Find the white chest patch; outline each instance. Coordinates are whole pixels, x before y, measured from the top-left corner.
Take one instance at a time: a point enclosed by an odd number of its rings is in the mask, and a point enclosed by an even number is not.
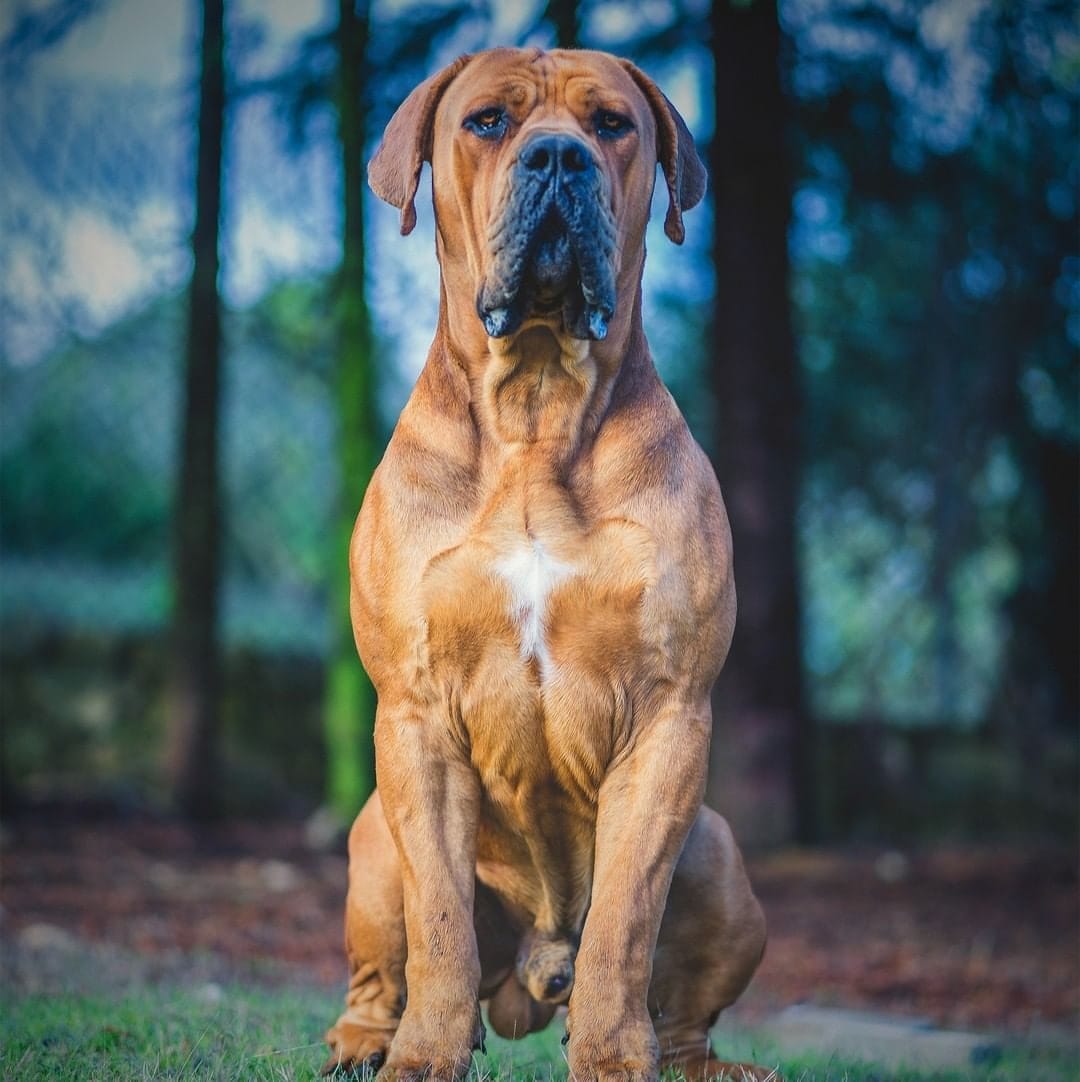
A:
[[[518,627],[520,636],[520,652],[523,659],[534,658],[539,662],[542,676],[547,676],[551,660],[544,637],[544,618],[546,602],[552,590],[576,569],[572,565],[561,562],[548,553],[539,541],[534,541],[495,561],[495,570],[508,586],[511,594],[511,615]]]

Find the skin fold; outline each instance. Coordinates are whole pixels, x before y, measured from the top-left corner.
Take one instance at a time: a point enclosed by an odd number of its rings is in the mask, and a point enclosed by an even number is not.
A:
[[[715,475],[657,374],[640,324],[644,236],[658,162],[669,192],[668,237],[682,242],[682,212],[702,199],[706,177],[685,124],[651,80],[627,62],[596,52],[499,49],[459,59],[416,89],[393,117],[368,172],[374,192],[400,209],[403,233],[415,224],[414,201],[422,164],[431,161],[441,283],[439,324],[425,366],[366,494],[350,549],[353,621],[359,653],[377,689],[376,754],[378,788],[352,829],[345,937],[351,977],[344,1012],[328,1033],[328,1068],[377,1068],[379,1080],[461,1079],[483,1039],[481,1000],[497,1033],[514,1038],[546,1025],[560,1004],[568,1003],[568,1069],[575,1080],[651,1080],[672,1064],[701,1079],[731,1067],[713,1059],[706,1031],[749,982],[764,950],[765,924],[726,821],[702,805],[711,728],[710,692],[731,642],[736,606],[728,523]]]

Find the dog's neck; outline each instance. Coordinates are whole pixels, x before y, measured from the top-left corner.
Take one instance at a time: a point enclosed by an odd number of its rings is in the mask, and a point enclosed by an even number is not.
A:
[[[482,453],[500,460],[525,453],[532,459],[543,459],[559,470],[594,439],[606,415],[618,383],[637,374],[630,371],[633,366],[651,365],[647,349],[633,347],[644,341],[641,319],[640,264],[636,281],[626,295],[634,298],[632,305],[615,316],[604,341],[580,340],[542,321],[527,321],[520,331],[506,338],[488,338],[471,305],[448,303],[448,291],[454,288],[453,274],[445,277],[435,342],[443,342],[447,361],[464,374],[465,380],[454,380],[457,397],[467,396],[468,410],[477,429]],[[465,319],[451,315],[466,312]]]

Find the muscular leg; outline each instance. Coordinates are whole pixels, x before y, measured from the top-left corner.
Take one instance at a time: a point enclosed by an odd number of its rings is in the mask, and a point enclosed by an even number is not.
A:
[[[726,820],[711,809],[703,807],[697,816],[677,864],[657,942],[648,1005],[655,1026],[663,1068],[678,1068],[689,1080],[719,1077],[735,1079],[766,1078],[769,1072],[743,1065],[726,1064],[714,1059],[707,1034],[721,1010],[735,1001],[749,982],[763,955],[765,942],[765,920],[745,873],[739,851]]]
[[[322,1071],[328,1074],[338,1068],[375,1070],[382,1064],[403,1012],[406,1000],[405,964],[407,955],[401,870],[398,855],[383,812],[380,796],[376,791],[356,818],[349,837],[349,879],[345,920],[345,942],[349,968],[349,981],[344,1012],[325,1036],[331,1051]],[[481,995],[489,995],[513,973],[517,935],[497,898],[478,882],[476,889],[474,918],[482,971]]]
[[[704,787],[710,720],[708,702],[689,703],[673,694],[640,730],[633,745],[605,777],[598,797],[592,898],[582,933],[567,1020],[569,1070],[576,1082],[657,1082],[661,1050],[648,1006],[654,955],[672,878],[698,811]]]

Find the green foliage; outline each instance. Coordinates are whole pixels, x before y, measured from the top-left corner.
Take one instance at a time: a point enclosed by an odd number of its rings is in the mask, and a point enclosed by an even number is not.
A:
[[[158,302],[128,322],[96,340],[78,342],[44,362],[22,370],[0,364],[0,393],[5,403],[5,425],[0,440],[0,496],[5,512],[0,521],[0,538],[6,554],[51,554],[100,560],[146,560],[166,545],[169,498],[167,483],[175,435],[175,410],[160,408],[162,403],[174,405],[178,384],[177,370],[169,361],[179,329],[178,301],[173,297]]]
[[[178,436],[179,382],[177,345],[183,298],[174,295],[157,301],[93,339],[82,340],[25,369],[0,363],[5,425],[0,433],[0,542],[4,556],[4,616],[102,629],[158,626],[169,604],[163,574],[171,539],[170,504]],[[282,284],[249,310],[225,313],[225,334],[231,352],[224,385],[223,475],[226,507],[226,634],[230,640],[311,651],[325,642],[326,622],[309,614],[326,589],[327,532],[337,475],[332,449],[335,429],[329,384],[331,342],[326,285],[314,281]]]
[[[367,6],[358,11],[349,0],[342,0],[335,39],[337,47],[337,130],[343,189],[342,256],[335,283],[334,325],[335,329],[334,401],[338,428],[336,448],[340,479],[333,507],[328,558],[329,570],[330,642],[323,700],[323,728],[327,767],[325,800],[343,825],[351,822],[375,787],[374,750],[375,696],[369,679],[358,662],[351,616],[350,542],[357,511],[375,469],[381,444],[376,401],[377,387],[375,349],[367,298],[364,206],[361,167],[366,132],[361,102],[366,98],[370,24]]]
[[[370,681],[360,665],[350,632],[349,637],[340,636],[342,647],[329,662],[324,691],[323,734],[326,751],[326,802],[343,825],[350,823],[375,787],[373,738],[375,710],[375,696]]]
[[[795,201],[793,300],[803,367],[806,459],[801,534],[807,592],[806,653],[814,711],[829,718],[972,724],[1030,716],[1072,724],[1076,706],[1075,665],[1056,644],[1076,642],[1075,628],[1053,614],[1075,608],[1075,491],[1078,443],[1076,205],[1071,180],[1080,165],[1075,138],[1077,95],[1050,57],[1077,54],[1077,37],[1063,6],[987,5],[936,40],[917,5],[869,5],[819,16],[837,35],[835,52],[811,45],[814,16],[793,19],[795,104],[801,166]],[[984,77],[975,107],[950,92],[975,69]]]

